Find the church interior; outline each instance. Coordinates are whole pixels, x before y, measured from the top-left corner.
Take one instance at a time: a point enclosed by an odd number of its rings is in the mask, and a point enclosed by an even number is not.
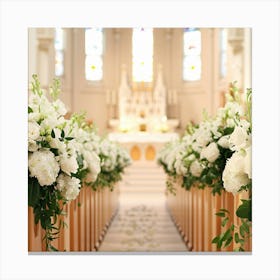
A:
[[[29,99],[28,116],[29,125],[28,230],[28,252],[58,251],[63,252],[148,252],[152,253],[165,252],[172,253],[252,251],[251,201],[251,155],[249,151],[251,127],[245,125],[251,121],[248,100],[251,92],[252,36],[250,28],[208,28],[203,27],[169,28],[150,28],[142,27],[120,28],[97,27],[79,28],[28,28],[28,95]],[[245,171],[236,180],[231,170],[226,174],[227,164],[235,154]],[[48,98],[56,113],[56,123],[52,124],[53,109],[44,108]],[[231,146],[222,143],[222,138],[240,143]],[[213,129],[218,119],[226,123]],[[111,167],[112,157],[119,163]],[[246,162],[241,162],[240,153],[246,157]],[[74,189],[74,183],[79,181],[80,186]],[[244,109],[244,114],[240,113],[238,106]],[[212,140],[205,140],[207,132]],[[52,173],[49,177],[43,171]],[[45,214],[39,211],[44,207]],[[219,151],[218,157],[212,155]],[[53,176],[53,180],[46,179]]]

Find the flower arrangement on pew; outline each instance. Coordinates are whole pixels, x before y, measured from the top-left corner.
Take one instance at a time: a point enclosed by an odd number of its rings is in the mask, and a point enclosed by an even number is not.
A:
[[[46,250],[57,250],[50,243],[57,238],[62,224],[58,219],[59,215],[63,214],[63,206],[68,202],[75,199],[79,194],[84,173],[80,171],[84,168],[83,162],[78,161],[82,155],[78,146],[73,132],[75,125],[74,121],[63,118],[67,111],[64,105],[58,98],[60,92],[59,85],[59,81],[55,79],[50,89],[50,94],[52,101],[48,100],[46,93],[42,90],[37,76],[33,74],[32,91],[29,97],[28,108],[28,205],[33,207],[34,216],[36,225],[40,221],[41,226],[45,231]]]
[[[240,117],[244,114],[242,106],[239,104],[237,92],[239,90],[233,85],[233,96],[228,94],[227,97],[228,101],[224,107],[219,109],[217,115],[211,119],[204,111],[204,119],[200,124],[196,125],[190,124],[187,128],[184,136],[179,141],[172,143],[168,143],[159,155],[158,161],[164,168],[167,174],[175,178],[179,176],[183,177],[182,184],[187,190],[196,184],[199,188],[212,187],[212,194],[220,194],[223,190],[222,173],[224,169],[227,159],[230,158],[233,152],[229,147],[229,138],[235,127],[240,121]]]
[[[122,175],[125,167],[129,166],[132,162],[129,154],[127,150],[123,148],[118,144],[114,142],[110,141],[106,138],[100,139],[98,153],[101,160],[101,171],[98,175],[97,180],[89,184],[95,191],[99,187],[103,188],[104,187],[109,187],[111,191],[112,191],[116,183],[122,179]]]
[[[63,209],[65,204],[77,198],[83,185],[90,185],[95,187],[99,184],[103,186],[109,186],[112,190],[113,184],[121,178],[120,174],[123,170],[130,162],[130,157],[123,149],[112,143],[108,145],[110,153],[106,153],[106,148],[101,144],[106,142],[106,139],[101,140],[100,136],[98,136],[93,126],[88,124],[85,120],[85,114],[73,114],[70,119],[63,118],[67,112],[64,104],[58,98],[60,91],[60,81],[55,78],[50,88],[50,92],[51,102],[47,97],[46,93],[42,90],[37,75],[33,75],[33,81],[31,84],[31,93],[29,97],[28,108],[28,205],[33,208],[35,224],[40,223],[45,232],[46,250],[57,250],[51,243],[54,239],[58,238],[61,227],[65,225],[59,217],[64,214]],[[108,172],[114,174],[105,181],[101,181],[104,175],[104,170],[108,170]]]
[[[233,241],[236,244],[235,251],[244,251],[243,247],[246,241],[251,237],[252,217],[252,171],[251,167],[252,145],[252,130],[251,111],[252,93],[251,89],[247,89],[247,112],[246,117],[247,121],[241,121],[235,128],[229,139],[229,146],[233,153],[231,157],[227,160],[225,168],[222,175],[223,185],[226,191],[235,194],[243,192],[247,192],[248,199],[241,199],[241,203],[235,213],[241,220],[241,225],[237,226],[232,223],[228,225],[231,213],[226,209],[221,209],[216,215],[222,218],[222,228],[227,225],[227,229],[222,233],[214,238],[213,238],[212,243],[216,243],[218,248],[229,246]]]
[[[240,101],[239,92],[236,82],[232,84],[231,93],[226,95],[227,101],[223,108],[219,108],[216,117],[210,118],[204,111],[204,117],[202,122],[196,125],[190,124],[187,128],[184,136],[179,140],[167,144],[160,152],[158,158],[158,163],[162,166],[169,177],[167,181],[167,189],[172,193],[174,193],[173,185],[177,179],[181,177],[182,187],[189,191],[191,187],[205,188],[210,186],[213,195],[226,191],[234,193],[244,190],[250,191],[250,198],[251,196],[251,93],[251,89],[247,89],[247,110],[244,109]],[[244,237],[244,232],[249,233],[249,223],[251,220],[251,198],[249,200],[242,200],[242,204],[238,209],[236,213],[237,217],[246,218],[242,221],[241,236]],[[236,226],[232,225],[226,232],[220,236],[213,239],[213,243],[217,243],[219,249],[222,245],[227,246],[232,242],[232,234]],[[222,209],[217,215],[226,218],[221,222],[224,227],[229,220],[229,213],[226,209]],[[235,242],[240,241],[244,243],[244,240],[235,235]]]

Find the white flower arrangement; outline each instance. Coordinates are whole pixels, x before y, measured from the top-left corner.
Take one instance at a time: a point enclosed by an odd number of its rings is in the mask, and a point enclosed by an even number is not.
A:
[[[250,150],[246,150],[251,144],[250,134],[247,133],[250,126],[250,123],[244,119],[245,112],[236,95],[233,99],[232,95],[227,95],[227,102],[224,107],[218,109],[216,116],[210,118],[204,112],[204,120],[196,126],[191,126],[186,133],[180,140],[169,143],[165,146],[159,154],[158,161],[164,168],[167,174],[171,176],[183,176],[183,184],[187,189],[196,182],[201,186],[208,186],[213,187],[213,193],[217,192],[220,193],[223,189],[227,190],[232,189],[225,186],[230,180],[227,170],[224,176],[226,183],[222,179],[224,169],[222,169],[234,152],[242,150],[242,157],[246,162],[247,177],[251,176],[250,169],[251,156]],[[247,183],[247,180],[240,180],[240,183]],[[228,171],[231,165],[229,163]]]

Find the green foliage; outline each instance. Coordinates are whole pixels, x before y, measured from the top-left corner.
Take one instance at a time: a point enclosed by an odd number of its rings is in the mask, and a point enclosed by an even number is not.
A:
[[[91,186],[94,191],[98,190],[98,188],[102,188],[109,187],[110,190],[113,190],[115,183],[121,180],[122,178],[122,176],[123,170],[117,167],[114,170],[110,171],[104,171],[104,170],[99,173],[97,178],[95,182],[93,182],[85,183],[89,186]]]
[[[33,74],[32,77],[34,81],[32,83],[31,81],[32,91],[35,95],[36,94],[41,97],[43,95],[43,91],[42,91],[40,83],[37,75],[35,74]]]
[[[241,199],[242,204],[240,205],[236,211],[236,214],[238,217],[248,219],[250,221],[252,221],[252,210],[251,199],[245,200],[246,199]]]
[[[50,96],[51,96],[53,100],[57,100],[60,93],[61,92],[60,87],[60,80],[56,78],[54,80],[53,78],[53,83],[50,87]]]
[[[250,231],[251,223],[246,219],[241,219],[242,223],[239,228],[236,225],[232,224],[228,225],[228,224],[230,220],[230,212],[226,209],[220,209],[219,212],[215,213],[215,215],[222,218],[221,222],[221,226],[224,227],[227,225],[227,230],[212,239],[212,244],[217,244],[217,248],[225,248],[231,245],[233,241],[235,245],[235,251],[244,251],[243,247],[245,243],[245,240],[249,238],[251,235],[250,236]]]
[[[176,188],[175,190],[174,185],[172,181],[168,180],[166,182],[166,187],[168,192],[174,195],[176,195]]]
[[[48,186],[40,186],[40,185],[36,178],[28,176],[28,205],[33,208],[34,218],[35,225],[40,222],[41,226],[45,231],[45,235],[43,239],[46,244],[46,249],[49,251],[57,251],[57,249],[51,245],[51,242],[56,239],[57,239],[61,228],[66,224],[61,222],[63,221],[58,221],[60,215],[63,215],[63,206],[66,202],[61,195],[54,185]],[[62,207],[60,206],[60,202],[62,202]]]
[[[252,127],[252,89],[250,88],[248,88],[246,93],[247,105],[247,111],[246,113],[247,119]]]
[[[184,175],[183,179],[182,186],[183,187],[187,190],[190,190],[191,188],[194,184],[197,179],[195,177],[191,176],[187,176],[185,177]]]

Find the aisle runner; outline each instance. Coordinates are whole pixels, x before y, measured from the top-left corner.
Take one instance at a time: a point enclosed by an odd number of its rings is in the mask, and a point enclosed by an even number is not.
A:
[[[99,251],[122,252],[177,252],[188,251],[172,221],[166,209],[164,191],[164,180],[159,180],[156,167],[152,168],[148,166],[140,168],[131,167],[125,179],[125,184],[121,186],[120,203],[120,207],[119,212],[112,223],[99,250]],[[132,186],[130,178],[136,179],[137,173],[148,174],[143,172],[147,172],[148,168],[150,179],[149,186],[143,178],[142,187],[140,185],[141,181],[139,178],[137,185],[134,181]],[[154,182],[150,175],[154,173],[156,178]]]
[[[147,206],[148,205],[140,205],[121,211],[113,222],[99,251],[133,251],[137,252],[166,251],[170,252],[173,251],[186,251],[186,248],[172,222],[166,213],[157,210],[156,208]]]

